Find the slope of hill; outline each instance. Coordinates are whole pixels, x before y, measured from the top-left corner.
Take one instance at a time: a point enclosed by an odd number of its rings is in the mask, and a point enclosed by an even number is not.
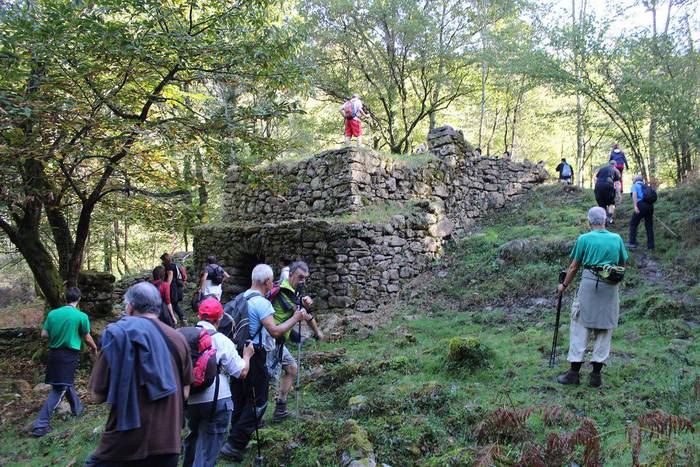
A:
[[[657,223],[657,250],[651,254],[641,248],[635,252],[623,286],[620,325],[613,335],[613,356],[604,371],[602,388],[559,386],[554,377],[565,369],[570,305],[575,286],[569,288],[564,298],[556,369],[547,366],[557,304],[555,290],[558,271],[568,265],[568,253],[577,235],[587,230],[586,211],[594,203],[592,193],[558,186],[544,186],[508,208],[474,226],[471,233],[449,245],[445,257],[432,269],[405,286],[402,299],[393,306],[391,322],[367,334],[348,335],[337,341],[303,349],[303,418],[265,427],[260,432],[265,465],[349,465],[353,461],[394,465],[569,465],[576,464],[632,465],[634,458],[647,465],[695,465],[700,459],[700,436],[693,431],[700,420],[700,238],[699,230],[700,183],[661,193],[656,214],[669,230]],[[3,399],[22,410],[4,410],[0,446],[0,464],[79,464],[94,447],[106,410],[91,405],[83,418],[56,420],[53,433],[38,441],[24,437],[19,424],[33,416],[41,397],[30,393],[25,404],[6,391]],[[627,229],[631,206],[626,198],[614,229]],[[40,368],[34,369],[32,384],[41,380]],[[244,464],[253,464],[254,448]],[[89,368],[82,368],[82,384]],[[293,394],[289,408],[296,408]]]

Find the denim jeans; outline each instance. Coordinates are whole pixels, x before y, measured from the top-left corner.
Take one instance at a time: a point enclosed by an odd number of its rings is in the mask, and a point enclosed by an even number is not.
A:
[[[230,397],[223,399],[219,399],[213,417],[211,413],[212,403],[201,403],[187,406],[186,410],[189,432],[184,441],[184,467],[212,467],[216,465],[218,454],[227,436],[233,405],[232,399]]]
[[[51,418],[53,413],[65,395],[74,415],[80,415],[84,408],[73,386],[71,385],[58,385],[53,385],[41,410],[38,417],[33,426],[34,429],[43,429],[49,427]]]

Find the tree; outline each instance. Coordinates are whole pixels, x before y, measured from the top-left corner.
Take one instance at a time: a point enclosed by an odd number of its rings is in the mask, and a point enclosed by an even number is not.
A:
[[[2,125],[0,129],[0,228],[24,257],[50,306],[59,306],[64,283],[75,284],[82,267],[93,214],[104,200],[125,194],[163,195],[149,183],[152,152],[160,154],[165,141],[183,130],[206,130],[210,118],[187,101],[188,93],[218,78],[241,77],[247,81],[266,81],[271,89],[298,78],[292,59],[289,38],[277,32],[274,12],[266,0],[147,3],[134,0],[115,2],[45,1],[6,5],[0,26],[0,54],[4,63],[0,72]],[[43,224],[50,226],[51,238],[41,237]]]

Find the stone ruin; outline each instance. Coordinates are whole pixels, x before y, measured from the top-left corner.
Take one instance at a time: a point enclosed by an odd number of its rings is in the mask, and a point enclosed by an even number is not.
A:
[[[397,297],[403,283],[427,270],[442,253],[444,241],[452,235],[460,235],[478,218],[491,210],[501,208],[512,198],[530,190],[548,177],[542,165],[496,158],[476,158],[460,132],[446,125],[428,134],[429,154],[396,158],[382,155],[367,149],[350,146],[321,153],[307,160],[266,170],[271,177],[281,181],[276,189],[251,185],[246,172],[236,165],[228,170],[223,207],[223,222],[204,225],[195,230],[195,266],[202,271],[207,255],[214,254],[232,277],[224,286],[224,301],[250,285],[250,272],[255,264],[265,262],[276,268],[277,259],[282,253],[305,260],[312,272],[306,288],[315,298],[320,310],[339,312],[372,312]]]

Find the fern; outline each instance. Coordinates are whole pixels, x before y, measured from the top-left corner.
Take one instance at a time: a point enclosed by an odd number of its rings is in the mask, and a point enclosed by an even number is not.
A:
[[[505,440],[516,441],[521,440],[526,438],[529,432],[525,424],[527,420],[534,411],[534,407],[528,407],[521,409],[514,409],[498,408],[486,417],[477,427],[475,435],[478,443],[489,442],[501,442]]]
[[[627,426],[627,437],[632,449],[632,463],[633,467],[640,467],[639,459],[644,435],[649,439],[658,438],[663,438],[667,440],[669,448],[666,454],[666,461],[671,465],[675,464],[676,450],[672,438],[674,434],[689,433],[694,433],[695,429],[690,420],[682,416],[671,415],[661,410],[656,410],[637,417],[637,424],[631,424]]]
[[[502,454],[500,450],[500,446],[496,443],[492,443],[485,446],[481,448],[478,452],[474,462],[474,467],[491,467],[496,464],[496,459],[500,458]]]

